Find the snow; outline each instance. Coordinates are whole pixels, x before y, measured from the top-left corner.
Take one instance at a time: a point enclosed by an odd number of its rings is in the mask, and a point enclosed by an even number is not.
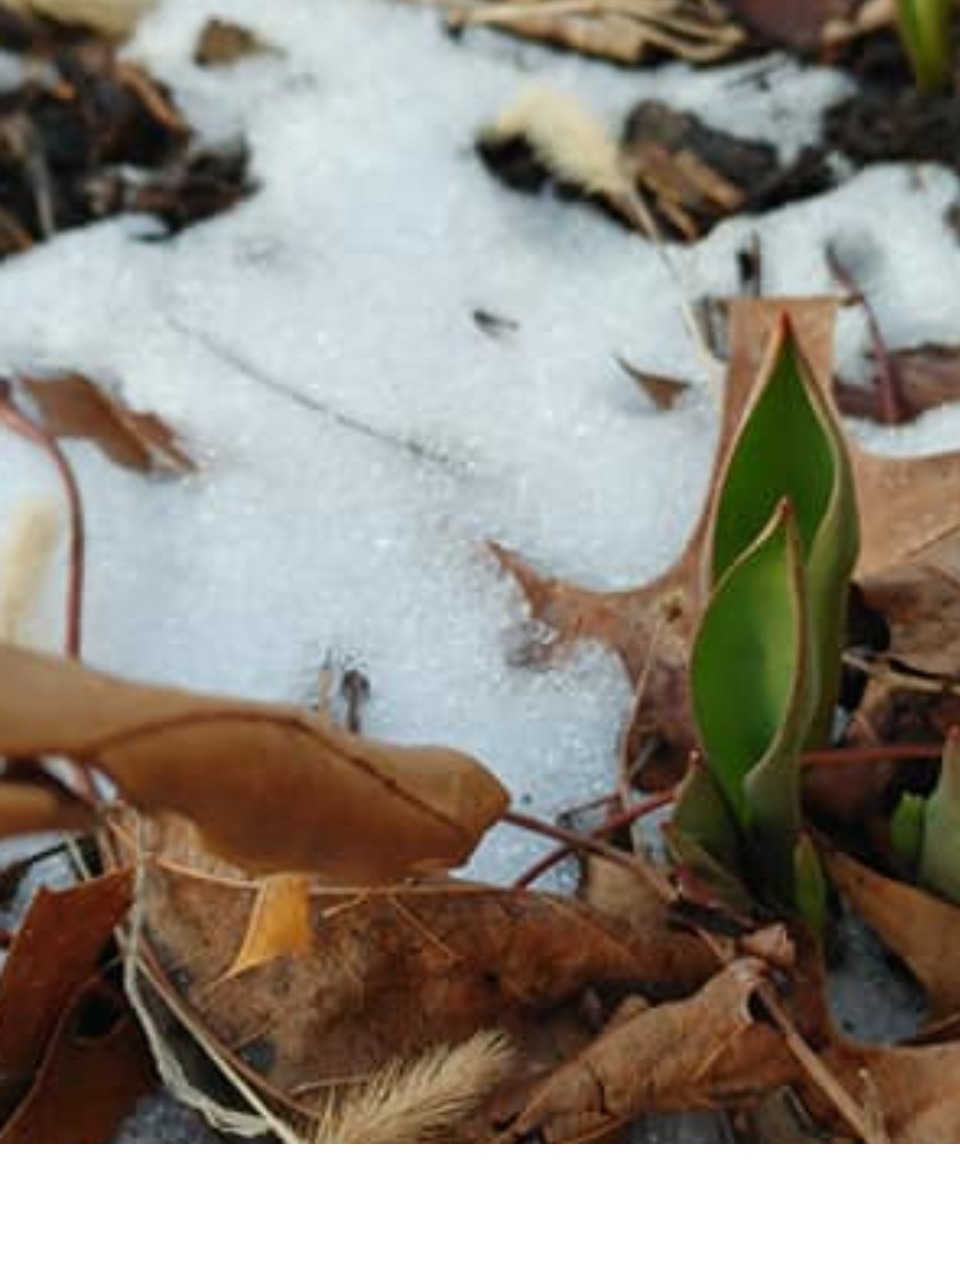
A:
[[[670,563],[700,507],[717,417],[682,322],[675,282],[654,250],[588,208],[506,192],[474,158],[471,138],[523,85],[540,78],[579,94],[614,125],[644,95],[700,111],[710,124],[774,141],[786,158],[816,136],[819,113],[849,90],[839,72],[797,69],[783,59],[695,74],[683,66],[626,72],[478,32],[453,45],[432,10],[374,0],[293,0],[268,8],[251,0],[166,0],[142,25],[129,50],[172,86],[182,108],[211,141],[246,138],[259,191],[233,211],[163,243],[143,218],[123,218],[67,234],[0,269],[0,371],[78,369],[176,424],[203,466],[195,478],[159,482],[121,471],[84,443],[67,444],[84,493],[90,535],[85,654],[89,662],[132,677],[269,699],[308,699],[322,663],[361,666],[373,685],[366,730],[399,741],[437,741],[473,751],[504,778],[519,805],[548,817],[614,783],[616,740],[631,699],[626,679],[610,654],[585,646],[558,670],[523,669],[510,659],[526,614],[518,589],[500,573],[485,543],[496,538],[556,574],[610,589],[640,582]],[[833,292],[822,249],[834,239],[871,294],[891,344],[959,340],[960,256],[943,219],[958,184],[943,172],[887,167],[866,172],[831,194],[760,218],[734,218],[677,259],[694,293],[733,293],[737,250],[759,234],[767,292]],[[209,15],[254,27],[278,51],[222,70],[199,70],[189,59],[197,33]],[[35,494],[59,494],[47,462],[20,441],[0,436],[0,514]],[[856,426],[863,439],[887,450],[920,451],[960,445],[960,413],[952,407],[897,434]],[[649,407],[614,363],[618,354],[651,371],[689,378],[696,386],[669,414]],[[470,872],[502,880],[531,858],[530,838],[496,831],[478,852]],[[840,317],[839,365],[848,376],[864,370],[864,316],[852,307]],[[49,591],[38,611],[30,639],[52,650],[61,644],[59,590]],[[493,338],[471,320],[475,308],[509,318],[516,326]]]

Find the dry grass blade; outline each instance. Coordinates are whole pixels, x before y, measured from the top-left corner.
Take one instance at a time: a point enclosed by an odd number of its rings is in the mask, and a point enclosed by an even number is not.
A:
[[[436,1141],[451,1133],[460,1122],[470,1116],[509,1072],[516,1058],[507,1038],[501,1032],[488,1030],[479,1032],[458,1046],[440,1046],[409,1062],[395,1060],[363,1085],[335,1091],[314,1124],[310,1126],[303,1141],[311,1143],[361,1144],[372,1143],[414,1143]]]
[[[35,495],[21,501],[12,514],[0,552],[0,640],[7,642],[22,641],[31,621],[61,533],[62,521],[56,505],[47,497]]]

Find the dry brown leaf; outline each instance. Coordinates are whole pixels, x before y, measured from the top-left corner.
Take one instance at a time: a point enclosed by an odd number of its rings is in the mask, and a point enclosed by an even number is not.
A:
[[[232,978],[227,975],[249,919],[256,886],[155,857],[149,861],[143,898],[145,954],[153,958],[156,975],[205,1027],[212,1042],[269,1091],[303,1107],[322,1103],[332,1085],[367,1080],[393,1061],[407,1062],[443,1044],[459,1045],[480,1030],[501,1030],[516,1045],[521,1063],[549,1065],[583,1043],[591,1028],[577,1009],[586,990],[691,991],[716,967],[710,953],[694,939],[680,934],[672,947],[662,946],[667,921],[647,934],[635,933],[577,902],[541,893],[453,881],[360,891],[313,891],[310,902],[313,947],[308,955],[280,957]],[[181,843],[177,858],[191,855]],[[201,856],[197,865],[215,865]]]
[[[213,17],[207,20],[198,37],[193,57],[195,63],[204,67],[231,65],[250,57],[277,51],[254,32],[240,24]]]
[[[71,792],[54,778],[38,775],[28,780],[7,778],[0,775],[0,839],[42,831],[68,831],[76,833],[91,833],[96,827],[97,817],[93,808],[85,801]]]
[[[22,1099],[46,1053],[56,1028],[77,994],[95,972],[103,949],[130,906],[133,873],[128,868],[66,890],[39,889],[16,935],[0,977],[0,1113],[5,1114]]]
[[[730,19],[726,10],[711,0],[578,0],[465,0],[461,3],[440,0],[447,13],[448,24],[454,31],[473,26],[491,26],[514,35],[568,48],[582,54],[632,66],[666,54],[695,63],[709,63],[729,57],[744,41],[744,30]]]
[[[641,1010],[625,1020],[616,1022],[570,1062],[563,1064],[535,1091],[511,1127],[511,1137],[521,1141],[539,1133],[548,1142],[558,1127],[564,1141],[580,1140],[647,1113],[721,1108],[742,1104],[796,1078],[797,1067],[776,1029],[755,1019],[750,999],[764,983],[767,971],[761,961],[744,959],[733,962],[689,999]]]
[[[866,1110],[873,1111],[891,1143],[960,1143],[960,1043],[916,1046],[871,1046],[839,1041],[823,1051],[822,1060]],[[822,1102],[807,1096],[808,1104],[815,1113],[823,1114]]]
[[[174,430],[153,414],[133,411],[88,379],[77,373],[53,377],[21,376],[20,380],[40,408],[46,426],[55,435],[88,439],[96,444],[113,461],[126,468],[144,472],[162,471],[180,474],[196,471],[196,464],[182,446]]]
[[[57,756],[100,769],[114,780],[126,800],[145,811],[175,811],[196,823],[212,851],[255,873],[300,872],[354,884],[395,881],[422,870],[459,865],[469,856],[483,832],[503,815],[508,797],[499,782],[480,764],[464,754],[441,748],[393,747],[360,738],[298,708],[211,697],[114,679],[71,662],[0,644],[0,753],[12,761]]]
[[[137,1102],[158,1084],[156,1072],[140,1027],[116,994],[102,991],[103,983],[97,982],[81,990],[56,1026],[31,1088],[0,1132],[0,1144],[28,1144],[105,1143],[112,1141],[122,1121],[130,1114]]]
[[[832,881],[854,909],[880,936],[889,948],[899,956],[920,983],[930,1003],[930,1014],[935,1020],[960,1012],[960,909],[918,888],[882,875],[842,852],[830,852],[825,859],[825,865]]]

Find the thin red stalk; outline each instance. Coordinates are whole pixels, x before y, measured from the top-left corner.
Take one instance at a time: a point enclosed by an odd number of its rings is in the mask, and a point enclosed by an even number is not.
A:
[[[867,296],[860,287],[854,275],[838,256],[834,247],[828,246],[826,253],[828,265],[837,282],[850,293],[851,297],[863,307],[871,345],[882,421],[887,425],[896,425],[904,420],[902,398],[896,373],[875,312]]]
[[[944,743],[903,743],[847,748],[840,747],[817,749],[804,752],[800,763],[805,767],[817,765],[835,765],[842,766],[903,760],[919,760],[938,759],[943,755]]]
[[[75,476],[69,462],[56,439],[18,410],[10,400],[9,387],[5,385],[0,392],[0,421],[11,431],[41,448],[53,462],[59,474],[66,496],[70,529],[70,547],[66,604],[65,649],[67,656],[79,659],[82,640],[82,618],[85,566],[85,532],[82,502]]]
[[[623,827],[671,803],[676,793],[672,789],[654,795],[615,816],[587,834],[587,840],[598,840],[615,833]],[[577,842],[583,838],[571,832],[565,842],[554,847],[526,869],[512,884],[512,888],[525,888],[568,857],[582,853],[571,840]],[[554,827],[553,831],[564,831],[559,827]],[[509,815],[524,817],[528,815]]]

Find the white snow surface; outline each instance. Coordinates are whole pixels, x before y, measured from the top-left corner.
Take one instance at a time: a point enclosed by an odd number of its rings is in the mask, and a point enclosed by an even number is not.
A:
[[[528,670],[509,661],[525,605],[485,547],[491,537],[519,550],[552,573],[606,588],[638,583],[667,565],[699,509],[717,423],[680,316],[676,287],[653,248],[584,207],[510,193],[487,173],[472,152],[472,137],[526,82],[542,78],[578,93],[613,123],[645,95],[699,110],[711,124],[774,140],[786,156],[815,136],[819,111],[847,91],[842,76],[783,62],[697,73],[683,67],[629,73],[479,33],[453,44],[433,10],[375,0],[290,0],[272,7],[246,0],[166,0],[140,28],[129,52],[162,77],[206,138],[246,137],[259,191],[233,211],[166,242],[150,241],[151,223],[127,217],[71,233],[0,267],[0,371],[75,369],[116,388],[134,406],[168,418],[203,462],[197,478],[159,482],[119,470],[82,441],[67,444],[82,485],[90,531],[85,656],[90,663],[132,677],[268,699],[308,698],[325,658],[361,666],[374,688],[365,728],[385,739],[441,742],[476,753],[504,779],[519,805],[547,816],[614,783],[616,743],[631,693],[614,657],[586,646],[559,670]],[[892,168],[869,171],[828,196],[758,219],[734,219],[678,258],[693,291],[724,294],[736,290],[736,250],[760,234],[767,292],[831,291],[822,248],[837,237],[875,303],[891,343],[960,340],[960,256],[942,220],[957,184],[939,171]],[[230,68],[202,71],[189,60],[198,30],[210,15],[249,24],[280,51]],[[0,436],[0,533],[18,498],[58,488],[45,460],[19,441]],[[652,371],[688,377],[699,385],[670,413],[655,412],[615,365],[617,353]],[[886,449],[919,450],[960,446],[960,413],[950,408],[901,433],[860,432]],[[504,879],[531,858],[529,839],[495,831],[472,862],[472,873]],[[863,368],[864,318],[851,308],[841,316],[839,364],[850,375]],[[30,639],[49,650],[60,646],[59,595],[51,590]],[[470,319],[476,307],[510,318],[518,328],[492,339]]]

